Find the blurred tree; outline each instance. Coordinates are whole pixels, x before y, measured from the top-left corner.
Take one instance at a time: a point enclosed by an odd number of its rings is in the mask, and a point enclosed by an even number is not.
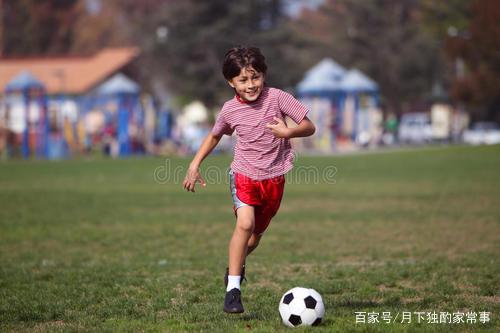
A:
[[[285,88],[293,86],[303,73],[293,65],[293,47],[290,43],[293,37],[285,24],[284,10],[282,0],[256,0],[241,2],[189,0],[184,1],[162,0],[110,0],[100,2],[99,11],[79,10],[81,14],[75,24],[75,33],[72,50],[78,53],[94,51],[106,46],[132,44],[140,46],[142,50],[141,65],[141,76],[168,88],[171,93],[178,96],[181,104],[195,98],[200,99],[209,106],[218,105],[231,94],[221,74],[221,66],[224,54],[229,47],[236,45],[253,45],[261,47],[269,65],[268,82]],[[80,9],[86,8],[87,1],[79,4]]]
[[[129,24],[129,15],[123,7],[124,1],[118,0],[78,0],[77,11],[78,15],[73,23],[74,31],[71,49],[71,53],[78,54],[92,54],[106,47],[126,46],[135,45],[132,36],[132,29]],[[137,1],[138,6],[146,1]]]
[[[305,12],[303,16],[294,23],[296,31],[300,31],[306,44],[315,43],[311,47],[315,61],[324,56],[332,57],[344,66],[359,68],[374,79],[379,85],[385,110],[399,113],[411,110],[416,103],[423,100],[430,94],[435,73],[435,61],[438,50],[438,44],[420,29],[421,19],[421,11],[417,0],[400,1],[396,0],[351,1],[345,0],[329,0],[316,12]]]
[[[421,0],[422,22],[422,28],[429,33],[435,38],[439,40],[444,40],[448,36],[458,34],[459,31],[465,31],[468,27],[471,16],[470,8],[471,0],[451,0],[445,1],[425,0]]]
[[[439,100],[444,100],[451,102],[449,91],[455,75],[455,62],[450,60],[446,51],[446,42],[449,36],[454,36],[466,30],[470,20],[470,0],[450,0],[445,2],[429,0],[421,0],[421,11],[422,19],[421,28],[434,42],[438,47],[439,51],[436,55],[434,69],[434,77],[433,98]]]
[[[478,117],[498,118],[499,92],[499,32],[500,2],[493,0],[450,0],[445,2],[428,0],[325,0],[317,10],[305,9],[300,16],[292,18],[286,16],[284,5],[288,0],[214,1],[192,0],[179,1],[169,0],[25,0],[12,1],[0,0],[0,54],[4,56],[49,55],[68,53],[89,54],[108,46],[138,45],[143,51],[140,60],[141,77],[148,79],[142,83],[160,82],[174,95],[181,96],[181,101],[199,98],[209,106],[218,105],[232,94],[221,74],[221,65],[225,50],[236,45],[254,45],[260,47],[266,56],[269,67],[268,84],[291,90],[301,78],[304,71],[324,57],[332,57],[346,67],[359,67],[379,84],[385,109],[399,113],[413,109],[417,102],[429,100],[432,88],[436,82],[451,88],[451,97],[473,107]]]
[[[5,0],[0,0],[0,57],[2,57],[4,52],[4,11],[3,7],[4,9],[3,1]]]
[[[222,0],[207,1],[197,0],[189,0],[180,2],[172,2],[149,17],[148,24],[142,27],[141,34],[145,36],[156,36],[158,40],[154,43],[147,39],[141,40],[149,57],[153,75],[162,75],[167,79],[169,87],[178,94],[190,98],[199,98],[210,107],[218,105],[232,94],[223,78],[221,71],[222,60],[226,51],[231,47],[237,45],[252,45],[261,47],[269,66],[268,83],[284,87],[290,87],[297,81],[299,74],[290,66],[292,55],[281,45],[286,45],[292,37],[285,24],[281,0],[226,1]],[[164,37],[158,36],[160,31],[168,34]]]
[[[451,60],[455,65],[455,74],[453,78],[452,95],[456,100],[464,102],[471,108],[473,119],[487,119],[500,121],[500,2],[493,0],[477,0],[472,3],[472,17],[469,26],[449,35],[447,39],[446,50]]]
[[[0,16],[0,22],[3,31],[2,36],[2,56],[19,56],[49,54],[59,54],[68,52],[70,50],[73,36],[73,23],[77,14],[77,6],[78,0],[19,0],[15,1],[2,1]]]

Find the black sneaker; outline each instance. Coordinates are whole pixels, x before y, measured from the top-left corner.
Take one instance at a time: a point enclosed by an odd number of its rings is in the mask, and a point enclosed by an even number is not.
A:
[[[245,271],[245,263],[242,267],[240,283],[242,284],[245,280],[246,282]],[[229,268],[227,267],[226,266],[226,271],[224,277],[224,282],[226,288],[228,284],[228,282]]]
[[[242,306],[241,299],[241,293],[239,289],[235,288],[231,290],[227,292],[226,292],[224,304],[224,312],[229,313],[243,313],[244,311],[243,304]]]

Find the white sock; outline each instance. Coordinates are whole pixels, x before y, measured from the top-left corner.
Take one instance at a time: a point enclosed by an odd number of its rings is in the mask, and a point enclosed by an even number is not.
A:
[[[239,274],[238,276],[234,275],[228,275],[228,283],[226,291],[229,291],[235,288],[239,290],[240,290],[240,281],[241,277]]]

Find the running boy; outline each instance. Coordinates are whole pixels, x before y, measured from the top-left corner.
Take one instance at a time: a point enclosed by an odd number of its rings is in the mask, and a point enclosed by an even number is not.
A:
[[[264,57],[257,47],[236,47],[229,50],[226,54],[222,70],[224,77],[235,92],[235,96],[224,104],[218,116],[211,132],[205,139],[189,166],[183,185],[186,190],[194,192],[196,183],[206,184],[199,171],[199,167],[205,158],[216,146],[224,134],[231,135],[236,130],[237,140],[230,172],[230,186],[236,218],[236,224],[229,246],[229,265],[224,278],[226,285],[226,293],[223,311],[230,313],[240,313],[244,311],[241,301],[240,283],[244,276],[244,264],[247,256],[257,247],[264,232],[279,209],[285,182],[285,174],[292,169],[294,156],[289,140],[290,138],[311,136],[315,131],[315,126],[307,117],[308,109],[288,93],[278,89],[264,86],[267,68]],[[290,129],[284,121],[286,115],[299,125]]]

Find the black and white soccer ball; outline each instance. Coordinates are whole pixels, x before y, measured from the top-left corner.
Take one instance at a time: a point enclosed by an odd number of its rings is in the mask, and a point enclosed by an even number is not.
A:
[[[324,304],[321,295],[313,289],[298,287],[288,290],[282,297],[279,306],[279,310],[282,320],[285,325],[290,327],[305,326],[315,326],[320,324],[325,312]]]

